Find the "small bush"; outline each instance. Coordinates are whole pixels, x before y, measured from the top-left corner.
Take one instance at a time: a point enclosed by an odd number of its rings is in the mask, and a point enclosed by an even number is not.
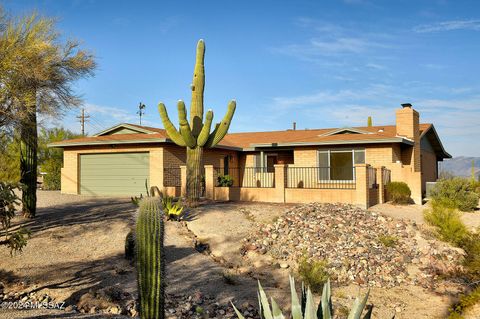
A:
[[[466,270],[468,277],[473,281],[478,281],[480,278],[480,233],[470,233],[468,237],[467,237],[461,242],[459,246],[464,250],[466,255],[464,259],[463,264]]]
[[[474,192],[471,181],[464,178],[457,177],[452,179],[444,179],[439,181],[431,191],[431,199],[446,207],[458,209],[462,211],[472,211],[478,206],[479,196],[478,194]]]
[[[460,246],[462,242],[466,239],[469,233],[467,228],[461,221],[459,213],[453,209],[448,207],[445,207],[439,203],[433,202],[431,209],[424,211],[424,217],[425,221],[429,224],[436,227],[436,232],[439,238],[444,241],[448,242],[456,246]]]
[[[229,175],[226,175],[222,176],[218,176],[217,179],[217,185],[221,187],[229,187],[233,186],[234,181],[232,177]]]
[[[224,280],[225,283],[229,285],[236,285],[238,282],[238,277],[232,270],[228,269],[223,271],[222,276]]]
[[[406,183],[402,182],[389,182],[386,186],[387,192],[390,199],[393,203],[398,204],[403,204],[401,205],[409,204],[411,201],[411,191],[409,187]]]
[[[322,291],[323,285],[326,283],[330,276],[330,274],[327,268],[328,264],[326,260],[314,260],[308,261],[307,257],[303,257],[300,261],[298,271],[299,274],[308,287],[309,286],[312,291],[317,293]]]
[[[21,252],[23,249],[27,244],[27,240],[30,238],[31,234],[30,230],[24,228],[20,228],[20,229],[15,232],[14,232],[8,237],[8,241],[7,245],[10,249],[10,255],[12,256],[17,252]]]
[[[380,242],[381,243],[387,247],[395,247],[398,241],[398,237],[394,236],[386,235],[382,235],[378,238]]]
[[[30,231],[27,229],[21,228],[14,232],[10,233],[11,220],[15,215],[15,206],[20,204],[20,198],[15,193],[15,189],[20,190],[22,186],[19,184],[13,184],[0,182],[0,235],[5,235],[5,240],[0,243],[6,245],[10,248],[10,253],[13,257],[14,252],[21,251],[26,246],[28,238],[30,237]]]
[[[470,308],[474,306],[478,303],[480,302],[480,286],[478,286],[469,293],[465,295],[462,295],[457,303],[450,309],[450,313],[448,317],[448,319],[458,319],[463,318],[462,314],[464,313]]]

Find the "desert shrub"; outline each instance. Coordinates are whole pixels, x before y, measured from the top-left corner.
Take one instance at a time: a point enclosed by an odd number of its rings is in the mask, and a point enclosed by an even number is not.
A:
[[[46,190],[60,190],[61,188],[61,163],[59,166],[58,162],[53,159],[47,159],[42,166],[42,169],[47,173],[44,175],[43,184],[43,188]]]
[[[323,260],[310,260],[306,257],[302,257],[299,263],[298,269],[298,273],[303,280],[306,284],[312,291],[317,293],[321,291],[324,284],[326,283],[330,276],[330,274],[327,267],[328,265],[327,261]]]
[[[462,222],[460,218],[460,214],[452,208],[446,207],[439,203],[433,202],[432,207],[424,212],[424,218],[427,223],[431,225],[436,227],[436,232],[439,238],[444,241],[448,242],[456,246],[460,246],[462,242],[466,239],[469,233],[467,228]]]
[[[460,296],[459,301],[455,304],[453,306],[450,310],[450,315],[449,313],[448,319],[459,319],[463,318],[462,314],[469,308],[473,307],[474,306],[480,302],[480,286],[475,287],[470,293]]]
[[[463,263],[468,275],[472,281],[476,281],[480,280],[480,233],[471,233],[460,243],[460,247],[465,251],[465,255]]]
[[[395,247],[398,241],[398,237],[389,235],[382,235],[378,238],[380,242],[381,243],[387,247]]]
[[[458,209],[462,211],[473,211],[478,205],[479,195],[474,192],[471,181],[464,178],[457,177],[452,179],[443,179],[439,181],[431,191],[431,198],[436,202],[446,207]]]
[[[26,246],[28,238],[30,237],[30,232],[28,229],[20,228],[14,232],[10,232],[11,220],[15,215],[15,206],[20,204],[20,198],[15,193],[15,189],[21,189],[21,184],[13,184],[0,182],[0,224],[2,232],[4,233],[5,239],[1,244],[7,245],[10,249],[10,253],[12,256],[14,252],[21,251]]]
[[[389,182],[386,186],[387,192],[390,199],[393,203],[398,204],[409,204],[411,201],[411,191],[409,187],[406,183],[402,182]]]
[[[239,280],[238,276],[230,269],[227,269],[222,272],[222,276],[225,283],[229,285],[234,285],[238,284],[238,280]]]
[[[233,186],[234,181],[232,177],[229,175],[225,175],[221,176],[218,176],[217,179],[217,185],[221,187],[229,187]]]
[[[127,234],[125,241],[125,258],[128,260],[133,260],[135,255],[135,239],[133,230],[129,230],[131,231]]]

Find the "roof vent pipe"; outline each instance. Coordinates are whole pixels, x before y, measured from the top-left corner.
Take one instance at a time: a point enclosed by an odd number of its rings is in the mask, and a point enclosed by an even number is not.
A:
[[[296,122],[293,122],[293,130],[296,130]]]

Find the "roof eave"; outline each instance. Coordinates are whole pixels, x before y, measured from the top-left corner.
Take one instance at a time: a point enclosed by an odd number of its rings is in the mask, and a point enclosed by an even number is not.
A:
[[[128,124],[129,123],[121,123],[119,124],[102,131],[97,133],[92,136],[95,137],[96,137],[104,135],[121,127],[123,127],[136,131],[140,133],[151,134],[158,133],[153,131],[142,128]]]
[[[407,139],[401,138],[390,138],[386,139],[364,140],[354,140],[334,141],[312,142],[300,142],[278,143],[270,143],[252,144],[249,146],[254,147],[273,147],[294,146],[310,146],[333,145],[340,145],[363,144],[369,144],[392,143],[402,143],[410,145],[413,145],[413,141]]]
[[[432,131],[436,138],[443,154],[441,156],[442,160],[452,158],[452,155],[448,153],[445,149],[433,124],[431,124],[423,133],[422,131],[421,137],[423,137],[427,132]]]
[[[98,141],[76,142],[78,143],[72,142],[74,143],[53,143],[47,144],[48,149],[49,148],[60,148],[69,147],[82,146],[99,145],[103,145],[126,144],[138,144],[159,143],[163,143],[167,141],[167,139],[165,138],[159,138],[157,139],[135,140],[122,140]]]

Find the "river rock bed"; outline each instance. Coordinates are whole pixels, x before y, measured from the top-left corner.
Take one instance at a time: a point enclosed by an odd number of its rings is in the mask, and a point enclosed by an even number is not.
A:
[[[296,267],[298,262],[303,257],[312,260],[326,260],[333,280],[339,283],[356,283],[360,285],[380,287],[392,287],[404,284],[417,284],[427,287],[432,287],[438,277],[459,270],[458,262],[462,257],[460,252],[433,240],[428,241],[423,247],[419,247],[416,238],[415,224],[401,220],[396,220],[378,213],[358,208],[353,205],[312,203],[298,206],[290,210],[272,224],[264,225],[257,224],[257,229],[245,241],[243,252],[254,251],[260,254],[269,254],[277,260],[282,268],[290,266]],[[411,271],[412,266],[420,271]]]

